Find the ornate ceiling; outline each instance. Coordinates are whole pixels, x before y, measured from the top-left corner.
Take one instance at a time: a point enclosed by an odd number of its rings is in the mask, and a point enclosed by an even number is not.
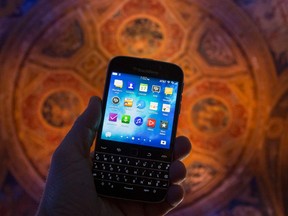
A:
[[[193,152],[184,162],[188,169],[187,179],[184,184],[186,191],[186,197],[180,209],[174,212],[175,215],[193,212],[197,215],[207,215],[213,212],[225,215],[225,205],[235,215],[243,215],[239,212],[247,212],[251,215],[281,215],[284,208],[282,200],[288,194],[283,193],[284,182],[288,179],[282,170],[287,170],[288,162],[286,158],[288,138],[284,131],[288,126],[287,115],[288,105],[287,101],[288,93],[287,56],[288,50],[287,39],[282,45],[269,38],[270,34],[265,22],[255,18],[260,12],[253,7],[252,1],[206,0],[199,1],[195,0],[148,0],[144,1],[130,0],[86,0],[70,1],[40,1],[27,14],[22,6],[22,17],[13,28],[3,21],[10,34],[3,34],[3,42],[0,46],[0,84],[1,92],[0,103],[1,137],[0,154],[8,159],[2,165],[0,183],[4,181],[8,169],[17,181],[34,200],[38,201],[43,190],[51,155],[75,119],[84,109],[91,95],[96,95],[101,97],[107,63],[114,55],[129,55],[170,61],[180,65],[185,73],[185,85],[178,134],[188,136],[193,144]],[[10,14],[10,6],[2,9],[4,15]],[[231,201],[240,196],[238,201],[230,207]],[[277,8],[285,9],[285,4],[278,3]],[[256,182],[263,195],[252,185]],[[21,1],[10,1],[17,5]],[[284,41],[281,36],[278,41]],[[252,198],[258,201],[250,202]],[[276,186],[271,183],[277,181]]]

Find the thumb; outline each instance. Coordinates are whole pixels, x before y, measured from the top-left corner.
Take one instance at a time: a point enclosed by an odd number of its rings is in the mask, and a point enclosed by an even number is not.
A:
[[[61,158],[63,160],[68,160],[67,162],[74,161],[84,157],[89,157],[90,148],[93,143],[101,118],[102,113],[101,106],[101,102],[100,98],[95,96],[91,97],[88,105],[86,109],[76,120],[74,124],[59,146],[54,153],[53,157]]]

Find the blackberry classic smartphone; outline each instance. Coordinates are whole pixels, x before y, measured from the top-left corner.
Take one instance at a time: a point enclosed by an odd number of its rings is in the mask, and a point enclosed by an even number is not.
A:
[[[97,135],[93,165],[93,174],[97,192],[101,196],[118,198],[148,202],[160,202],[164,200],[169,186],[169,169],[172,158],[173,147],[176,134],[178,116],[180,112],[180,105],[183,86],[183,73],[180,67],[174,64],[155,60],[121,56],[112,59],[109,64],[103,98],[103,115]]]

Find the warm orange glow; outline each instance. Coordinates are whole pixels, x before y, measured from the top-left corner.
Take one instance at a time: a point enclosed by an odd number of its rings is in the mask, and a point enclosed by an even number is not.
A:
[[[1,162],[0,183],[4,195],[3,204],[10,206],[7,202],[14,194],[6,191],[19,185],[31,200],[20,208],[32,208],[30,203],[38,202],[43,189],[52,154],[69,129],[76,118],[84,109],[91,95],[102,96],[106,67],[110,58],[116,55],[129,55],[156,59],[173,62],[181,66],[185,73],[185,86],[179,123],[178,135],[186,135],[193,143],[193,153],[183,161],[188,169],[187,178],[185,182],[186,198],[178,211],[187,216],[191,211],[196,215],[243,215],[288,215],[288,210],[283,199],[287,198],[286,173],[288,164],[286,159],[288,138],[284,130],[288,128],[287,114],[288,106],[288,45],[287,41],[288,29],[288,0],[263,2],[238,0],[233,1],[227,0],[148,0],[142,1],[134,0],[70,1],[54,3],[47,1],[22,1],[14,0],[2,5],[0,0],[0,14],[3,18],[0,22],[0,124],[1,134],[0,157],[5,158],[5,162]],[[9,186],[10,177],[17,179],[13,186]],[[29,11],[28,2],[36,4]],[[11,177],[6,175],[9,170]]]

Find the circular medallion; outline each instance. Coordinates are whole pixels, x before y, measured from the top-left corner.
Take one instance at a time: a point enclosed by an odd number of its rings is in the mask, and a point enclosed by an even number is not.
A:
[[[271,139],[275,139],[281,137],[284,131],[285,120],[282,118],[276,117],[272,117],[274,118],[271,118],[268,124],[267,133],[267,137]]]
[[[150,58],[163,59],[163,60],[177,56],[181,53],[185,35],[183,28],[174,16],[171,10],[167,9],[164,2],[152,0],[143,1],[131,0],[126,2],[125,2],[121,8],[115,10],[111,16],[105,18],[103,23],[100,24],[100,30],[99,45],[103,52],[104,52],[108,55],[129,55]]]
[[[126,23],[120,30],[119,39],[119,44],[122,49],[128,51],[132,55],[141,56],[145,56],[157,53],[163,47],[164,43],[164,34],[163,29],[160,24],[160,23],[150,19],[146,17],[140,17],[131,20]]]
[[[206,98],[199,101],[193,106],[192,111],[192,116],[194,124],[198,130],[199,130],[204,133],[216,133],[223,130],[225,128],[226,128],[229,122],[229,113],[228,109],[225,104],[224,104],[220,101],[214,98]]]
[[[180,128],[186,128],[189,132],[189,136],[194,145],[209,151],[221,151],[226,148],[230,149],[233,148],[232,142],[235,145],[244,134],[248,123],[248,112],[240,98],[231,88],[228,84],[219,80],[206,80],[195,84],[190,90],[188,95],[184,93],[182,104],[186,107],[191,107],[191,109],[186,109],[183,111],[179,121]]]
[[[47,123],[54,127],[61,128],[66,127],[72,125],[72,124],[76,118],[80,113],[81,109],[80,102],[78,98],[70,92],[66,91],[61,91],[59,92],[55,92],[49,95],[45,100],[43,104],[41,109],[43,118],[45,119]]]

